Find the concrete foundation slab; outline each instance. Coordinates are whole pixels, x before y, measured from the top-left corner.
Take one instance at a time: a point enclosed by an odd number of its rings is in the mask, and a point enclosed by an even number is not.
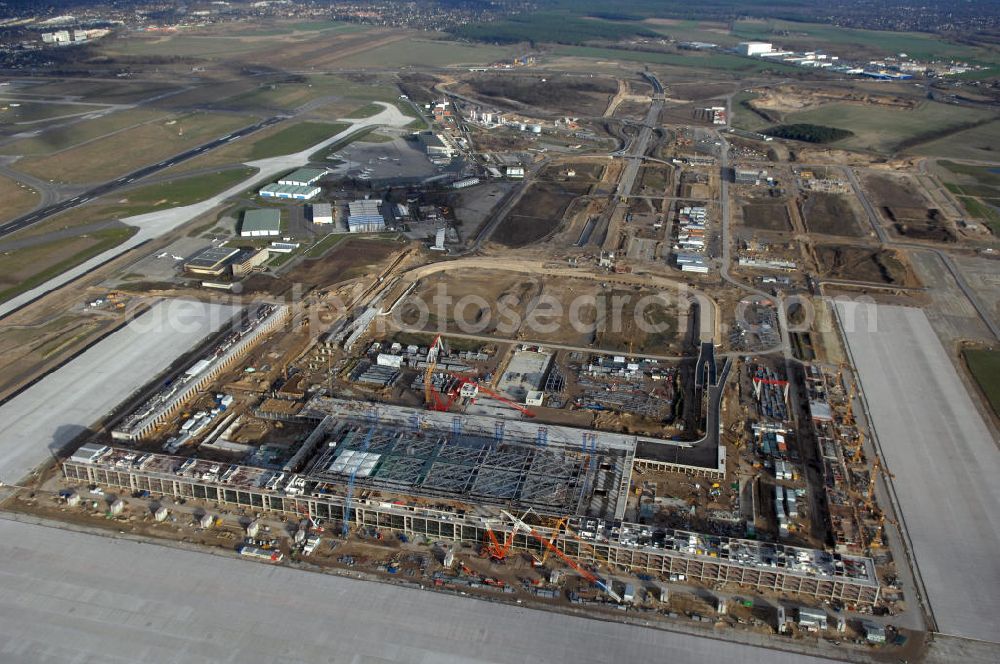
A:
[[[0,407],[0,481],[10,483],[17,482],[49,457],[52,451],[60,449],[214,331],[226,324],[238,312],[238,307],[183,300],[170,300],[159,303],[124,327],[97,343],[63,366],[45,377]]]

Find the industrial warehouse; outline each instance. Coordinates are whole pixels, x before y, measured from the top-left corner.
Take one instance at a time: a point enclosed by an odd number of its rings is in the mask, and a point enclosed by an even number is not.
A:
[[[311,200],[321,193],[321,188],[314,184],[326,174],[325,170],[319,169],[301,168],[281,178],[276,182],[264,186],[257,192],[261,197],[294,200]]]
[[[280,210],[272,209],[252,209],[244,212],[242,221],[240,227],[240,237],[259,237],[276,236],[280,234],[281,224],[281,215]]]

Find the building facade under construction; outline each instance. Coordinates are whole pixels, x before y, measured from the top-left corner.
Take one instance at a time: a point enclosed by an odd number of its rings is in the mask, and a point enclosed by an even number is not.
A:
[[[634,436],[480,415],[464,415],[315,397],[295,416],[314,423],[312,432],[283,467],[266,468],[143,452],[133,449],[105,446],[70,458],[62,465],[67,479],[126,491],[210,501],[230,506],[349,524],[477,545],[487,542],[489,531],[520,549],[539,550],[539,542],[503,516],[503,511],[520,513],[566,554],[582,562],[683,579],[710,586],[728,585],[758,592],[783,592],[865,606],[878,601],[879,587],[873,562],[867,558],[832,554],[822,551],[629,523],[623,519],[638,444],[652,445],[655,441]],[[556,522],[563,519],[570,527],[560,533]]]

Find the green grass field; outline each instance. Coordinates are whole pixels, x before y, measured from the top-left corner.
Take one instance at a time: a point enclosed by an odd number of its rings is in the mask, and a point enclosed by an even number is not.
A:
[[[116,196],[117,200],[103,205],[99,204],[83,208],[80,213],[90,217],[120,218],[165,209],[193,204],[212,197],[253,176],[258,169],[245,167],[225,170],[205,175],[192,176],[158,184],[151,185],[130,190]]]
[[[0,221],[5,221],[30,211],[41,199],[36,191],[9,178],[0,176],[0,199],[3,203],[0,209]]]
[[[55,102],[40,102],[0,99],[0,124],[27,123],[36,123],[40,126],[44,124],[44,121],[68,116],[81,115],[101,110],[106,107],[95,105],[62,104]],[[25,127],[26,131],[31,127]]]
[[[0,302],[6,301],[37,286],[62,273],[124,242],[138,230],[132,227],[106,229],[93,233],[85,238],[72,238],[39,245],[0,255],[0,272],[18,275],[18,282],[0,291]],[[59,249],[81,247],[79,251],[63,257]]]
[[[937,162],[939,166],[945,169],[952,174],[962,177],[963,181],[971,181],[975,184],[985,187],[992,187],[1000,189],[1000,172],[996,168],[959,163],[945,160]],[[999,190],[996,194],[1000,194]]]
[[[81,78],[65,78],[27,84],[16,88],[18,95],[25,94],[54,97],[67,95],[85,101],[99,104],[118,103],[130,103],[178,89],[179,85],[163,82],[121,79],[117,80],[89,80]]]
[[[375,131],[365,135],[365,136],[357,140],[358,142],[367,143],[385,143],[394,141],[397,137],[381,133],[377,131]]]
[[[108,114],[96,119],[79,121],[67,126],[48,129],[39,135],[31,138],[22,139],[0,147],[0,154],[33,156],[49,154],[70,148],[85,142],[131,127],[167,117],[167,113],[156,110],[132,109]]]
[[[251,151],[251,159],[255,160],[296,153],[319,143],[347,129],[349,125],[345,123],[326,123],[304,122],[284,129],[255,143]]]
[[[305,253],[306,258],[320,258],[345,239],[350,235],[347,233],[331,233],[311,246]]]
[[[234,31],[231,36],[238,37],[262,37],[281,36],[304,32],[336,34],[363,31],[367,26],[326,20],[312,20],[310,21],[278,22],[244,30]]]
[[[732,103],[733,116],[730,123],[736,128],[751,131],[757,131],[767,128],[773,124],[766,120],[749,108],[743,104],[759,97],[757,93],[741,92],[733,96]]]
[[[349,112],[346,117],[353,119],[359,119],[372,117],[383,111],[385,109],[380,105],[373,102]]]
[[[345,67],[372,68],[414,66],[425,66],[434,67],[464,64],[484,64],[512,57],[515,52],[515,48],[486,45],[475,45],[446,41],[439,41],[413,38],[395,42],[337,60],[337,65]]]
[[[972,160],[1000,162],[1000,121],[995,121],[966,130],[941,139],[929,142],[916,147],[911,151],[917,154],[928,156]]]
[[[786,115],[783,120],[787,123],[806,123],[840,128],[853,132],[854,136],[839,141],[833,146],[861,150],[872,150],[879,153],[888,154],[895,152],[904,141],[916,141],[922,136],[931,137],[933,133],[986,119],[993,115],[990,111],[967,108],[925,101],[913,110],[898,109],[867,105],[836,103],[805,111]]]
[[[713,70],[721,70],[744,73],[751,73],[765,71],[780,71],[784,72],[802,69],[793,66],[775,62],[771,62],[719,53],[692,52],[688,54],[659,53],[607,48],[576,46],[561,46],[553,49],[553,55],[609,60],[621,60]]]
[[[957,196],[958,200],[963,206],[971,217],[987,224],[995,236],[1000,236],[1000,211],[994,206],[987,203],[980,199],[967,196]]]
[[[273,108],[291,110],[317,98],[333,95],[344,95],[344,80],[340,77],[325,75],[307,76],[304,81],[272,82],[265,83],[253,90],[224,99],[216,103],[224,107],[261,108]]]
[[[174,155],[250,124],[255,118],[243,115],[216,113],[192,113],[172,118],[169,122],[157,121],[132,128],[47,156],[22,159],[16,162],[16,169],[46,180],[77,183],[102,182],[167,157]]]
[[[644,27],[679,41],[698,41],[718,44],[722,46],[734,45],[741,40],[729,33],[728,24],[705,22],[694,20],[678,20],[674,21],[661,19],[649,19],[641,23]]]
[[[966,362],[972,375],[989,402],[995,414],[1000,418],[1000,350],[991,350],[967,349],[962,352]]]
[[[329,156],[336,152],[353,143],[358,142],[378,143],[391,141],[395,139],[377,133],[378,126],[369,126],[359,129],[344,137],[332,144],[312,154],[309,159],[311,162],[330,163],[335,163],[328,159]]]
[[[1000,170],[994,167],[965,164],[940,159],[936,164],[936,170],[948,190],[953,193],[971,217],[987,224],[995,235],[1000,236]]]
[[[105,50],[109,55],[142,56],[183,56],[211,59],[218,57],[239,55],[267,49],[269,39],[263,38],[241,40],[234,37],[202,36],[183,34],[176,35],[140,36],[131,36],[119,39],[106,45]],[[280,38],[273,41],[278,44]]]

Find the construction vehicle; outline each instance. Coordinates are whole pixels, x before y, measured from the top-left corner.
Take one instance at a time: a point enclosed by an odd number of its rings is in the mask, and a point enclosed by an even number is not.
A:
[[[612,588],[610,583],[601,579],[578,564],[570,557],[557,548],[555,544],[519,518],[506,511],[502,510],[503,515],[512,521],[515,531],[522,531],[534,537],[548,549],[552,551],[564,562],[589,582],[597,586],[618,603],[622,603],[622,597]]]

